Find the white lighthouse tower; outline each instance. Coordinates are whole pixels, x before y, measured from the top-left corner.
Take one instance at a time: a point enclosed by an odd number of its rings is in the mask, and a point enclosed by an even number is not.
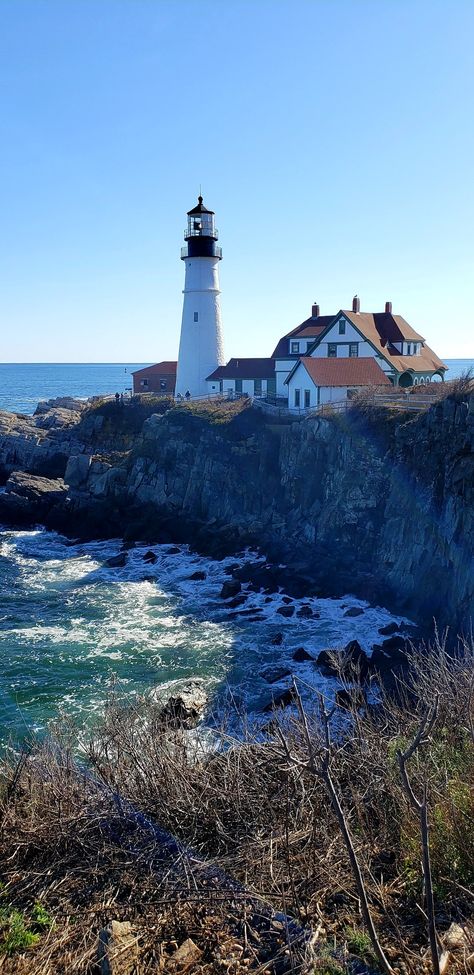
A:
[[[198,396],[207,393],[206,379],[218,366],[224,364],[223,337],[221,315],[218,266],[222,256],[222,250],[217,244],[218,234],[214,222],[214,212],[207,209],[203,204],[203,197],[199,196],[198,205],[188,212],[188,225],[184,235],[186,244],[181,253],[181,258],[185,263],[185,281],[182,320],[176,382],[176,394]]]

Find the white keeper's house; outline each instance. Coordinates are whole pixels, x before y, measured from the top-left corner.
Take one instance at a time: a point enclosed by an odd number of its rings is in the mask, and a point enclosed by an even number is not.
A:
[[[341,310],[334,315],[320,315],[319,305],[312,305],[312,316],[282,337],[269,359],[232,359],[228,364],[217,369],[207,377],[208,392],[246,393],[257,396],[274,396],[280,401],[286,401],[290,409],[307,409],[326,403],[344,400],[365,387],[410,387],[443,380],[447,367],[429,347],[424,338],[411,327],[402,316],[393,314],[391,302],[386,302],[384,312],[360,312],[360,299],[355,296],[350,310]]]

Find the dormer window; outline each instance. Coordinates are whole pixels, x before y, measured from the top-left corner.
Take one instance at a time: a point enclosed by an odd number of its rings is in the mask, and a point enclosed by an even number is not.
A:
[[[292,341],[291,344],[290,348],[291,350],[291,354],[298,354],[299,352],[299,342],[297,341]]]
[[[345,319],[340,319],[339,322],[339,335],[345,335],[346,329],[346,323]]]

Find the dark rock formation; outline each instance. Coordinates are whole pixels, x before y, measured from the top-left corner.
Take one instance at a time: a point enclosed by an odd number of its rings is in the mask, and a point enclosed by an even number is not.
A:
[[[119,567],[124,567],[127,562],[127,552],[121,552],[115,556],[110,557],[105,561],[105,565],[112,568]]]
[[[296,611],[294,606],[283,605],[278,607],[276,611],[278,614],[286,618],[292,617]]]
[[[159,708],[159,717],[162,722],[170,727],[189,729],[195,727],[204,714],[208,701],[208,696],[205,689],[204,681],[198,678],[178,682],[170,689],[159,687],[149,696],[155,701]]]
[[[278,668],[268,668],[262,671],[262,678],[268,683],[276,683],[286,678],[291,675],[291,671],[288,668],[282,667]]]
[[[250,407],[226,422],[214,423],[187,410],[174,408],[163,416],[134,417],[124,409],[72,410],[57,405],[33,419],[0,413],[0,473],[4,481],[16,470],[56,479],[64,475],[69,492],[43,514],[31,513],[32,524],[40,520],[77,538],[122,536],[146,542],[190,543],[195,549],[218,559],[251,546],[265,553],[267,561],[246,561],[233,570],[233,577],[251,589],[299,597],[351,593],[370,602],[377,601],[424,624],[438,623],[468,630],[474,614],[473,541],[474,537],[474,395],[465,394],[442,399],[426,413],[403,415],[384,410],[346,413],[344,425],[317,416],[279,428]],[[5,502],[0,518],[14,522],[13,502]]]
[[[311,654],[303,647],[298,647],[293,654],[293,660],[296,662],[304,662],[311,661],[315,662],[315,657]]]
[[[221,598],[226,599],[237,596],[241,590],[241,583],[237,580],[230,580],[224,582],[220,593]]]

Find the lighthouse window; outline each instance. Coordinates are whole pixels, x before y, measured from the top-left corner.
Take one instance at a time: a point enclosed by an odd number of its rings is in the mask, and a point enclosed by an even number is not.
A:
[[[194,322],[198,322],[199,318],[198,312],[195,311],[194,314]]]

